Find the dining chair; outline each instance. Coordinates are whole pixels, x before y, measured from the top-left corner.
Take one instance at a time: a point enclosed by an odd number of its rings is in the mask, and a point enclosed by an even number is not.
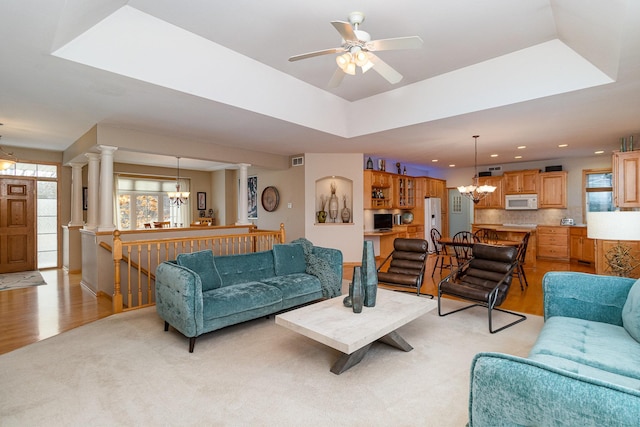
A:
[[[477,240],[475,236],[471,232],[467,231],[460,231],[453,236],[453,246],[455,254],[457,265],[460,266],[472,258],[472,246]]]
[[[440,268],[440,274],[442,275],[443,268],[447,268],[451,270],[453,266],[453,255],[448,252],[447,246],[440,243],[441,236],[440,230],[432,227],[430,235],[434,251],[433,255],[436,257],[434,265],[432,272],[432,278],[439,264]]]
[[[474,234],[478,241],[478,242],[485,243],[494,244],[500,239],[496,231],[491,229],[486,229],[482,228],[477,230]]]
[[[517,276],[520,283],[521,290],[528,286],[527,280],[523,265],[524,265],[530,234],[531,233],[526,233],[518,247],[517,262],[517,266],[512,275]]]

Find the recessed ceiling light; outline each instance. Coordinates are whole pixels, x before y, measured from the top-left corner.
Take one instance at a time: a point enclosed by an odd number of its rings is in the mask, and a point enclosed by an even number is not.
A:
[[[521,156],[516,156],[513,158],[517,159],[521,159],[523,157]]]
[[[492,154],[489,156],[493,158],[498,157],[498,154]]]
[[[520,146],[518,146],[517,149],[524,149],[527,147],[524,145]]]
[[[560,148],[564,148],[568,146],[568,144],[559,144],[558,147]]]
[[[449,164],[449,167],[455,167],[455,164]]]
[[[437,160],[439,159],[433,159],[432,162],[434,162],[434,163],[439,161]]]
[[[602,150],[598,150],[600,151],[595,151],[594,154],[602,154],[605,152]]]

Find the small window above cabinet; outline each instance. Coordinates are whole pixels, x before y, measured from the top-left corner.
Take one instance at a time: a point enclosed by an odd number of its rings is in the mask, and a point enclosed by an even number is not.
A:
[[[364,173],[364,209],[392,209],[392,181],[391,174],[384,172],[365,170]]]

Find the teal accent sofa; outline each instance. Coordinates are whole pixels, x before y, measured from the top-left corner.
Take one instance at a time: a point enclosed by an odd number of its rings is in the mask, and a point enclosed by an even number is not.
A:
[[[626,278],[567,272],[548,272],[543,279],[545,325],[527,358],[495,353],[479,353],[472,362],[469,408],[469,427],[492,426],[640,426],[640,280]]]
[[[165,322],[165,331],[171,326],[189,338],[189,352],[193,352],[196,338],[201,335],[227,326],[269,315],[293,307],[320,299],[341,295],[343,260],[341,250],[297,244],[274,245],[273,250],[237,255],[214,256],[211,250],[179,254],[175,261],[165,261],[156,268],[156,311]]]

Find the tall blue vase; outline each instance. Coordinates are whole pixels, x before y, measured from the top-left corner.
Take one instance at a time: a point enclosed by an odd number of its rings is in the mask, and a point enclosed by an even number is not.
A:
[[[364,292],[361,275],[361,267],[354,267],[353,282],[352,308],[354,313],[361,313],[363,308]]]
[[[377,289],[378,283],[377,269],[376,267],[374,250],[372,241],[364,241],[362,261],[362,282],[364,289],[364,306],[369,307],[374,307],[376,302]]]

